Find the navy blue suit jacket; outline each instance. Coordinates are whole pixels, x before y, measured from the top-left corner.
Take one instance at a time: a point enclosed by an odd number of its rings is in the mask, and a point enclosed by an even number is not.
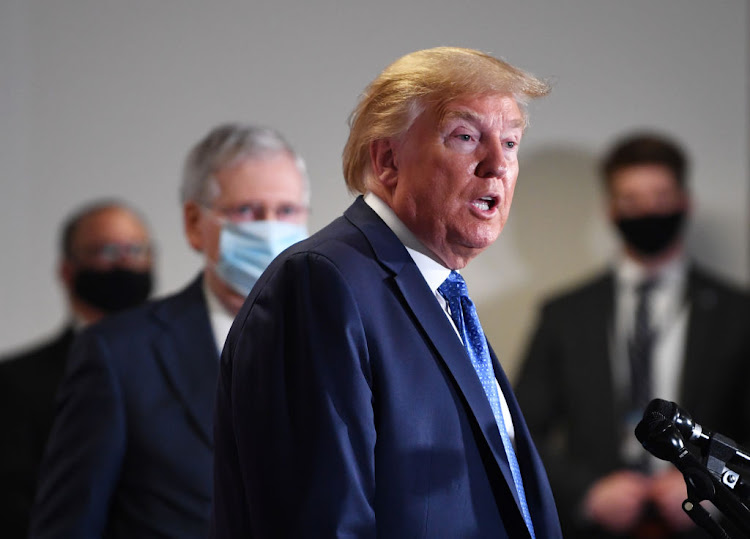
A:
[[[264,273],[236,319],[224,349],[217,397],[214,516],[212,527],[213,538],[289,538],[318,537],[522,538],[529,536],[519,510],[502,442],[485,394],[461,342],[412,259],[395,235],[360,198],[334,223],[282,254]],[[515,423],[517,452],[537,537],[548,539],[561,537],[556,511],[547,479],[507,380],[493,352],[492,360]]]
[[[199,278],[178,294],[108,318],[84,331],[76,340],[58,396],[58,410],[40,472],[40,482],[32,515],[31,538],[144,538],[157,537],[198,538],[207,536],[212,490],[212,455],[213,403],[218,366],[218,355]]]
[[[0,533],[4,539],[24,539],[28,537],[29,516],[34,497],[38,469],[54,417],[55,397],[74,338],[73,327],[68,327],[53,340],[9,358],[0,361]]]

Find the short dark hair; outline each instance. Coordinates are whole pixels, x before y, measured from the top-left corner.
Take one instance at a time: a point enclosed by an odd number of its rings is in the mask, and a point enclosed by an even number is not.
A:
[[[63,259],[68,259],[74,256],[73,249],[74,239],[79,227],[83,220],[92,215],[108,209],[117,208],[123,209],[130,212],[145,223],[143,217],[132,207],[128,204],[118,199],[99,199],[87,203],[73,211],[64,221],[61,228],[59,245],[60,255]]]
[[[643,132],[630,135],[616,143],[605,156],[601,165],[601,172],[606,188],[610,189],[613,176],[617,172],[627,167],[641,165],[659,165],[667,167],[672,173],[680,189],[686,189],[686,180],[688,165],[688,161],[685,153],[677,143],[665,136],[659,134]]]

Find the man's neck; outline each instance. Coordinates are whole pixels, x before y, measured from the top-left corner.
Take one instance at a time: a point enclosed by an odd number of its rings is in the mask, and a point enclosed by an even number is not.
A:
[[[208,269],[204,269],[204,286],[207,294],[210,294],[227,314],[232,317],[235,317],[244,303],[245,297],[237,293],[225,283],[213,272]]]
[[[445,267],[445,265],[441,259],[421,242],[396,214],[390,206],[378,195],[373,192],[369,192],[364,196],[364,200],[386,224],[406,247],[424,255]]]
[[[648,274],[655,274],[660,272],[663,268],[684,257],[684,249],[682,240],[663,251],[654,255],[644,255],[635,250],[631,246],[624,245],[624,255],[627,259],[641,267]]]
[[[106,315],[101,310],[89,305],[82,301],[75,298],[70,298],[70,310],[74,325],[77,329],[81,329],[102,319]]]

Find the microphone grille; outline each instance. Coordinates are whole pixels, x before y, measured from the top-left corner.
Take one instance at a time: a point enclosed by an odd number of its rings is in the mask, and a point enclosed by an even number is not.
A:
[[[661,433],[667,425],[671,425],[676,409],[676,405],[672,402],[661,399],[655,399],[650,402],[645,411],[642,419],[635,429],[636,438],[643,444],[649,440],[655,435]]]

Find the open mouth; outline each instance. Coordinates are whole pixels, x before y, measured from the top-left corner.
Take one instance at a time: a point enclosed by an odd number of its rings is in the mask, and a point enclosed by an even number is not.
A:
[[[476,208],[482,211],[489,211],[493,209],[497,206],[497,198],[490,196],[481,197],[472,201],[472,205]]]

